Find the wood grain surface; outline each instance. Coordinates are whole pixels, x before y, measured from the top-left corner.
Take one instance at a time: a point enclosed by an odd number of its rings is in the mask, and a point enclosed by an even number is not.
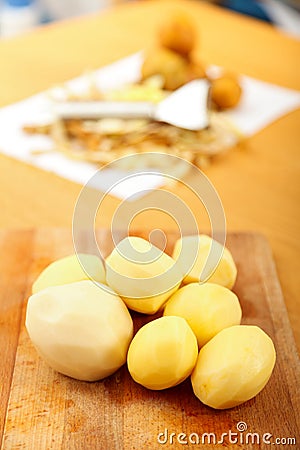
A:
[[[206,443],[201,448],[258,448],[257,444],[245,444],[246,432],[258,433],[261,441],[264,433],[272,433],[271,442],[278,438],[297,438],[297,444],[292,446],[277,446],[277,448],[299,448],[299,392],[296,387],[300,377],[298,358],[280,287],[267,241],[261,235],[233,233],[228,235],[227,245],[232,252],[238,268],[238,278],[234,289],[239,297],[243,311],[243,323],[259,325],[273,338],[277,353],[277,362],[272,376],[266,387],[257,397],[238,407],[225,411],[215,411],[201,404],[193,394],[189,380],[174,388],[159,392],[147,390],[133,382],[124,366],[112,376],[102,381],[93,383],[80,382],[54,372],[37,356],[24,327],[25,308],[33,280],[45,266],[55,259],[73,252],[72,238],[69,231],[60,229],[41,229],[28,231],[0,231],[0,353],[2,361],[0,367],[1,382],[0,401],[0,433],[3,437],[1,449],[60,450],[132,450],[168,448],[175,449],[184,446],[177,440],[179,433],[197,433],[201,438],[203,433],[215,433],[218,441],[223,433],[237,432],[237,423],[241,421],[247,423],[248,431],[238,432],[239,444],[230,443],[225,437],[224,443],[214,445]],[[105,230],[100,230],[97,236],[103,253],[107,254],[113,249],[110,234]],[[133,317],[136,329],[152,318],[135,313]],[[167,253],[171,250],[177,235],[173,233],[167,233]],[[158,434],[168,430],[168,444],[158,443]],[[270,448],[270,445],[261,443],[259,448]],[[184,447],[199,448],[190,443]],[[89,247],[89,240],[85,239],[87,251]],[[174,433],[172,440],[170,444],[170,433]],[[145,237],[145,233],[134,233]]]
[[[269,25],[200,1],[163,0],[130,2],[108,10],[104,13],[49,25],[14,39],[0,41],[0,106],[7,105],[81,74],[87,70],[100,67],[139,50],[157,45],[157,30],[161,23],[175,11],[186,10],[193,16],[197,29],[197,44],[194,56],[205,63],[219,64],[230,70],[283,86],[300,90],[300,67],[299,60],[300,42]],[[300,217],[299,198],[300,194],[299,173],[300,109],[278,120],[245,142],[243,147],[220,156],[205,171],[218,191],[224,205],[229,231],[256,230],[266,235],[271,245],[296,341],[300,350],[300,335],[299,280],[295,269],[300,253],[299,226]],[[0,154],[0,228],[53,227],[71,227],[73,209],[81,186]],[[99,225],[109,228],[114,213],[120,201],[113,197],[108,197]],[[186,192],[179,186],[174,186],[172,191],[186,202],[195,211],[198,224],[203,227],[204,216],[197,211],[197,204],[190,193]],[[156,221],[136,217],[136,228],[153,227]],[[167,216],[159,222],[161,227],[171,229],[173,224]]]

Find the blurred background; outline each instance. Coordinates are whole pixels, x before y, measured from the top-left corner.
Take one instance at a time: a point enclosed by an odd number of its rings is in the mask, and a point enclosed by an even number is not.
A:
[[[37,26],[47,23],[96,12],[100,12],[119,3],[125,3],[127,0],[0,0],[0,38],[6,38],[23,33]],[[215,3],[225,8],[260,19],[269,23],[296,37],[300,38],[300,1],[298,0],[233,0],[215,0],[210,3]]]

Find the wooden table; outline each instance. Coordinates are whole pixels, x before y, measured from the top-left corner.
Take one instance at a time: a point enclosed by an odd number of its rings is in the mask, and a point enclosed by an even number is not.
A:
[[[198,24],[199,38],[197,53],[204,61],[218,64],[263,80],[295,89],[300,89],[299,42],[277,31],[270,26],[200,2],[162,1],[148,1],[118,6],[103,14],[48,26],[22,37],[0,43],[0,106],[14,102],[82,73],[85,69],[99,67],[154,43],[156,30],[162,18],[178,7],[188,8]],[[300,113],[299,109],[284,117],[251,138],[240,148],[216,159],[206,172],[218,191],[224,204],[229,230],[255,230],[265,234],[271,245],[296,341],[300,349],[299,310],[299,284],[298,263],[300,244],[298,233],[300,215],[299,210],[299,131]],[[0,155],[0,228],[22,228],[44,226],[64,226],[70,228],[75,201],[80,191],[80,186],[7,157]],[[108,226],[114,211],[119,202],[116,198],[109,198],[98,225]],[[173,190],[195,210],[195,200],[187,190],[173,186]],[[156,218],[136,217],[133,226],[150,228],[156,224]],[[160,218],[160,226],[172,229],[175,225],[165,216]],[[200,211],[194,211],[200,226],[206,225]]]

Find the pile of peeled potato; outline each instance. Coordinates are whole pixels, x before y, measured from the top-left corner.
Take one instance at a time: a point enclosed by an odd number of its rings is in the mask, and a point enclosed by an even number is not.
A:
[[[157,75],[161,77],[163,89],[172,91],[192,80],[200,78],[209,78],[211,85],[210,96],[212,107],[222,110],[236,106],[240,99],[242,90],[237,78],[233,73],[225,73],[220,76],[212,78],[208,75],[205,65],[194,58],[193,52],[195,48],[197,39],[197,35],[195,26],[191,17],[183,13],[179,13],[167,19],[161,27],[158,36],[158,45],[154,48],[146,52],[141,71],[143,80]]]
[[[26,327],[33,343],[39,353],[53,369],[78,380],[93,381],[103,379],[116,371],[127,361],[128,370],[134,380],[146,388],[159,390],[175,386],[190,376],[195,395],[205,404],[216,409],[231,408],[252,398],[261,391],[270,378],[276,358],[273,342],[263,330],[256,326],[240,325],[242,313],[238,297],[231,290],[237,277],[237,269],[230,251],[225,248],[216,270],[203,282],[201,275],[213,241],[208,235],[182,237],[176,243],[171,257],[146,240],[138,237],[127,237],[120,241],[103,263],[98,257],[86,254],[73,255],[57,260],[44,269],[32,286],[32,294],[28,301],[26,317]],[[151,315],[162,310],[162,317],[155,319],[142,326],[133,337],[133,322],[128,309]],[[185,257],[196,247],[198,251],[191,269]]]

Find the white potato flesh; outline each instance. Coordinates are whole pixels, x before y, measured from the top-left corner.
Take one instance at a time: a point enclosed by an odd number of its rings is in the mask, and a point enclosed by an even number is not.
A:
[[[75,254],[56,260],[45,268],[41,273],[33,284],[32,289],[33,294],[38,292],[48,287],[61,285],[90,279],[100,283],[105,283],[105,272],[104,265],[99,257],[89,254],[82,254]]]
[[[228,409],[243,403],[257,395],[264,387],[270,378],[275,364],[276,356],[274,345],[271,339],[263,330],[256,326],[237,325],[223,330],[214,337],[200,350],[197,363],[191,377],[192,384],[195,395],[205,404],[216,409]]]
[[[207,281],[221,285],[230,289],[232,288],[236,280],[237,274],[237,269],[231,254],[227,248],[222,249],[221,244],[206,235],[194,235],[192,236],[185,236],[179,239],[175,244],[172,257],[179,262],[185,275],[183,280],[184,284]],[[212,271],[215,270],[209,278],[205,279],[202,273],[211,250],[212,243],[213,243],[218,254],[222,255],[220,260],[216,268],[211,264],[214,260],[208,262],[208,266]],[[190,255],[195,253],[195,249],[199,249],[197,255],[193,264],[191,264]]]
[[[165,306],[164,315],[170,315],[183,317],[188,323],[197,337],[198,345],[200,348],[219,332],[223,329],[231,326],[240,324],[242,313],[239,301],[236,295],[231,291],[223,286],[212,283],[206,283],[202,284],[196,283],[192,283],[181,288],[172,295]]]
[[[130,345],[127,358],[128,370],[135,381],[147,388],[155,390],[160,390],[174,386],[180,383],[190,375],[195,365],[197,358],[198,350],[196,337],[185,320],[179,317],[170,316],[159,318],[148,323],[139,330],[134,337]]]
[[[144,239],[137,237],[127,237],[120,242],[106,259],[106,282],[113,290],[119,294],[130,309],[147,314],[152,314],[157,312],[171,295],[176,291],[181,283],[183,276],[178,264],[168,255]]]
[[[47,288],[31,296],[28,301],[26,317],[26,327],[29,335],[38,352],[53,369],[61,373],[80,380],[91,381],[99,380],[112,374],[126,362],[127,351],[133,335],[133,323],[128,310],[122,300],[106,286],[87,280],[76,282]]]

